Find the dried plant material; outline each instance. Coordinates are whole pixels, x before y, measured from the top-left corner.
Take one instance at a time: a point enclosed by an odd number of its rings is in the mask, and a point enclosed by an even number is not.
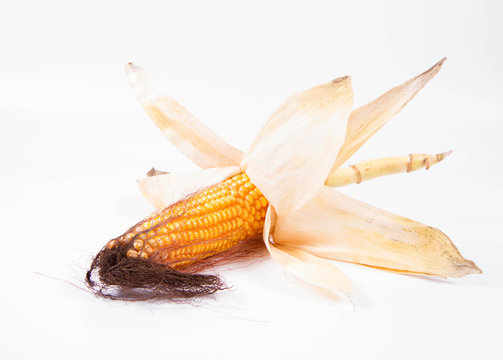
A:
[[[372,266],[396,271],[444,277],[460,277],[481,271],[473,262],[462,257],[458,250],[447,236],[438,229],[393,214],[347,196],[324,186],[314,199],[300,209],[285,216],[277,218],[274,234],[275,244],[299,249],[321,257]]]
[[[275,208],[278,214],[282,215],[298,208],[315,195],[319,187],[325,182],[333,162],[344,140],[347,121],[353,102],[353,96],[350,77],[345,76],[289,97],[272,116],[261,130],[253,144],[245,155],[241,165],[242,168]]]
[[[273,206],[269,206],[264,224],[263,239],[272,258],[288,272],[307,283],[331,291],[352,292],[352,285],[350,281],[333,263],[301,250],[297,248],[274,245],[273,232],[276,216]]]
[[[169,206],[179,200],[195,192],[223,181],[241,171],[239,167],[233,166],[228,167],[212,168],[196,171],[184,172],[173,174],[164,174],[147,177],[138,181],[140,190],[144,197],[156,208],[160,210]]]
[[[447,152],[434,155],[428,154],[409,154],[408,156],[392,157],[363,161],[345,168],[336,169],[326,180],[325,185],[332,187],[340,187],[352,184],[357,184],[382,176],[415,171],[424,168],[427,170],[433,165],[445,159],[452,152]]]
[[[439,71],[446,58],[443,58],[428,70],[399,86],[393,88],[376,99],[354,110],[351,114],[349,118],[346,137],[345,141],[332,167],[332,172],[338,168],[348,159],[372,136],[406,105]]]
[[[362,162],[347,169],[337,170],[339,166],[408,102],[440,70],[443,60],[426,72],[391,90],[372,102],[350,113],[353,99],[350,78],[346,76],[291,96],[269,119],[245,155],[225,143],[156,86],[143,69],[128,64],[127,71],[140,101],[169,139],[197,164],[208,169],[184,174],[161,174],[157,171],[149,171],[150,176],[140,181],[141,192],[158,210],[107,244],[97,255],[87,275],[86,282],[97,294],[114,299],[145,300],[153,297],[176,300],[211,294],[226,287],[217,275],[197,274],[221,263],[254,257],[266,248],[273,259],[301,280],[324,289],[349,292],[352,288],[351,282],[331,261],[346,261],[398,272],[446,277],[457,277],[482,272],[473,262],[464,258],[446,235],[439,230],[390,213],[346,196],[324,185],[341,186],[393,173],[406,172],[433,165],[446,157],[448,153],[433,155],[413,155]]]
[[[243,153],[227,143],[214,132],[197,119],[181,105],[169,96],[152,78],[146,70],[129,62],[126,66],[126,72],[138,99],[154,122],[171,142],[186,156],[201,168],[238,165],[243,157]]]
[[[155,176],[160,175],[169,174],[169,172],[167,172],[153,168],[152,168],[145,174],[150,177],[151,176]]]

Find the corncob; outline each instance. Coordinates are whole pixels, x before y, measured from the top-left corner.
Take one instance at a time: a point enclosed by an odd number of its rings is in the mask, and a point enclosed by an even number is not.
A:
[[[196,193],[160,211],[156,212],[131,228],[121,236],[112,240],[107,244],[107,248],[112,249],[120,245],[129,244],[127,254],[128,258],[137,258],[148,259],[175,269],[183,269],[201,260],[227,250],[245,240],[261,234],[267,209],[268,202],[258,189],[252,184],[245,173],[240,173],[230,178]]]

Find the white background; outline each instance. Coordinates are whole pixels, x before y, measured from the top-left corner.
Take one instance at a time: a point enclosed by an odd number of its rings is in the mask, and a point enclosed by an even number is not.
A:
[[[502,6],[499,1],[379,1],[239,2],[205,1],[197,2],[11,1],[0,2],[0,211],[3,251],[1,269],[1,351],[4,359],[43,358],[99,358],[234,359],[279,358],[502,359],[501,341],[503,317],[502,172],[503,93]],[[272,260],[222,272],[233,289],[197,305],[127,303],[102,301],[71,284],[83,287],[82,279],[91,258],[110,238],[118,235],[153,210],[141,196],[135,182],[152,166],[171,171],[195,168],[159,132],[136,101],[124,75],[123,65],[131,60],[150,69],[181,103],[235,146],[245,150],[264,121],[288,95],[338,76],[352,74],[356,107],[426,69],[444,56],[449,57],[442,70],[398,116],[364,146],[350,162],[376,157],[455,150],[449,159],[427,171],[381,179],[343,189],[346,193],[380,207],[442,229],[452,238],[464,256],[477,262],[485,274],[454,280],[435,280],[398,275],[350,264],[338,264],[355,284],[354,305],[345,299],[329,300],[285,276]]]

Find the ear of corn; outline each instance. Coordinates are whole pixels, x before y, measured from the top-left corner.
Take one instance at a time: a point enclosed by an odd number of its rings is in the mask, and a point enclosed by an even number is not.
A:
[[[138,257],[151,260],[178,269],[186,267],[198,261],[229,249],[243,241],[261,234],[268,202],[260,192],[250,181],[246,174],[240,173],[222,182],[200,191],[176,203],[161,211],[156,212],[133,227],[121,236],[109,242],[107,246],[112,248],[122,243],[127,243],[131,245],[127,257]]]
[[[337,169],[392,117],[400,111],[439,71],[445,58],[427,71],[392,89],[373,101],[351,112],[353,96],[350,78],[346,76],[292,96],[271,116],[246,154],[228,144],[175,101],[153,81],[145,70],[130,64],[126,68],[137,97],[156,124],[174,145],[201,168],[214,168],[188,175],[156,174],[139,182],[142,192],[159,210],[107,244],[94,259],[86,278],[88,285],[99,294],[109,297],[104,291],[111,287],[124,291],[133,290],[133,299],[138,289],[151,291],[151,295],[174,299],[211,294],[225,287],[216,276],[196,273],[224,259],[248,254],[246,246],[254,243],[251,239],[261,236],[272,257],[287,270],[302,280],[325,289],[351,291],[351,283],[341,271],[325,259],[346,261],[400,272],[450,277],[458,277],[482,271],[473,262],[464,258],[447,236],[439,230],[387,212],[343,195],[323,185],[340,186],[394,173],[410,171],[429,166],[443,159],[447,154],[410,156],[372,160],[343,169]],[[199,190],[186,198],[179,199],[194,187]],[[125,298],[120,294],[110,298]]]

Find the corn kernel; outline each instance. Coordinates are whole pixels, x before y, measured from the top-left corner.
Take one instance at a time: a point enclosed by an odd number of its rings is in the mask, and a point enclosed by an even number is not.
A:
[[[138,253],[134,250],[133,249],[129,249],[126,255],[129,257],[135,258],[138,257]]]

